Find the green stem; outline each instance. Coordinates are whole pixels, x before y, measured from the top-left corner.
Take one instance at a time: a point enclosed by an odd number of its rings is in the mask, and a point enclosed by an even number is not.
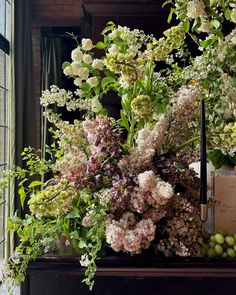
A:
[[[132,115],[131,126],[130,124],[130,129],[128,137],[128,144],[130,148],[133,146],[134,134],[134,129],[136,121]]]
[[[196,136],[188,140],[176,147],[171,148],[169,152],[174,153],[176,153],[183,149],[185,147],[189,145],[197,140],[199,140],[200,136],[198,136],[200,135]]]

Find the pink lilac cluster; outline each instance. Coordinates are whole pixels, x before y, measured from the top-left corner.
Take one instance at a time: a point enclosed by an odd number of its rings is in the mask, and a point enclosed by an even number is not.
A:
[[[179,145],[187,140],[192,137],[192,132],[188,122],[191,122],[193,118],[197,116],[198,112],[198,107],[197,102],[200,91],[200,87],[197,85],[191,85],[187,86],[182,86],[178,91],[178,92],[173,95],[171,102],[171,107],[169,111],[169,120],[168,118],[169,124],[168,131],[166,135],[166,150],[170,150],[171,148]]]
[[[139,254],[142,249],[148,249],[155,236],[156,227],[154,223],[151,219],[142,219],[138,221],[134,213],[130,212],[125,212],[121,217],[119,221],[115,221],[114,219],[111,219],[106,228],[106,239],[108,243],[117,252],[121,251],[128,252],[131,254]]]
[[[147,170],[152,169],[153,162],[153,158],[155,154],[159,154],[165,141],[165,134],[168,125],[166,119],[162,119],[154,125],[153,129],[149,126],[144,127],[143,129],[139,130],[136,141],[136,146],[131,151],[129,155],[124,155],[120,161],[119,166],[123,173],[132,176],[136,175]]]
[[[120,152],[120,133],[116,129],[112,127],[112,123],[113,119],[105,117],[101,115],[92,120],[87,119],[82,122],[84,132],[85,132],[88,141],[91,146],[92,150],[92,154],[99,157],[104,156],[102,157],[109,156],[117,156]]]
[[[107,223],[106,232],[106,239],[108,244],[116,251],[124,251],[133,254],[138,254],[143,250],[149,248],[150,242],[154,240],[155,236],[156,223],[166,215],[167,204],[173,196],[173,191],[172,186],[168,183],[163,181],[150,170],[137,175],[136,179],[136,185],[132,186],[129,186],[120,193],[123,194],[127,194],[123,198],[121,202],[111,202],[113,205],[110,209],[113,213]]]

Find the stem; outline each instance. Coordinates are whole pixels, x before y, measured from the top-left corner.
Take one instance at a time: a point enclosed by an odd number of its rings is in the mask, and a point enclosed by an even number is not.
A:
[[[188,145],[189,145],[194,142],[194,141],[199,140],[200,136],[198,136],[200,135],[196,136],[188,140],[176,147],[171,148],[169,152],[173,153],[177,153],[178,152],[182,149]]]
[[[130,131],[128,137],[128,141],[127,139],[129,147],[131,148],[132,144],[133,146],[134,132],[134,127],[136,122],[133,116],[132,117],[130,128]]]

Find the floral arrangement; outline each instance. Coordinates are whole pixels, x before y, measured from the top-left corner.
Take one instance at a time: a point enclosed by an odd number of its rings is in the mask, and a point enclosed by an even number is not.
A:
[[[67,246],[73,246],[81,255],[81,265],[86,268],[84,281],[91,289],[94,283],[93,278],[96,271],[96,261],[102,254],[106,244],[116,252],[123,252],[134,255],[149,251],[167,256],[202,256],[204,229],[199,217],[199,192],[200,182],[195,172],[188,165],[198,159],[199,127],[199,99],[204,96],[206,102],[208,129],[208,147],[209,155],[215,166],[219,167],[225,163],[236,164],[236,114],[235,110],[236,96],[235,76],[236,34],[235,29],[224,38],[222,24],[225,19],[235,22],[235,4],[231,1],[174,1],[169,18],[175,13],[180,22],[163,33],[163,37],[158,40],[153,35],[147,35],[142,31],[119,26],[110,21],[103,32],[103,41],[93,44],[90,39],[83,39],[71,53],[71,61],[63,63],[63,72],[69,79],[73,79],[76,88],[74,92],[61,89],[54,85],[42,93],[41,103],[45,110],[44,114],[55,127],[52,132],[56,142],[50,147],[46,147],[47,155],[44,159],[39,151],[26,147],[22,154],[25,164],[24,168],[17,167],[5,173],[0,185],[3,190],[7,187],[9,179],[18,179],[20,199],[23,207],[26,200],[30,212],[22,219],[16,215],[9,220],[9,230],[16,231],[20,242],[5,268],[4,278],[10,285],[12,277],[17,284],[24,279],[24,274],[29,261],[54,249],[59,239]],[[102,98],[108,94],[120,97],[121,104],[120,117],[117,121],[110,117],[102,103]],[[84,118],[72,122],[64,121],[61,115],[53,111],[53,104],[72,112],[80,111]],[[189,54],[185,37],[190,34],[201,48],[201,54],[194,58]],[[194,32],[206,32],[207,38],[202,42]],[[104,56],[98,60],[95,54],[96,50],[102,50]],[[37,175],[37,180],[30,180]],[[43,180],[46,174],[48,181]],[[208,26],[209,30],[203,29]]]

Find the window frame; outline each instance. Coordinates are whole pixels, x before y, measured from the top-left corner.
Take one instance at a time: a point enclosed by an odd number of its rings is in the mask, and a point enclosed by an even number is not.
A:
[[[7,15],[7,5],[11,5],[9,0],[5,0],[3,6],[4,4],[3,14],[4,22],[4,31],[0,33],[0,50],[4,55],[2,77],[3,75],[3,85],[0,85],[0,89],[3,93],[3,95],[0,99],[3,99],[3,108],[1,111],[0,115],[3,116],[3,120],[0,124],[0,128],[3,129],[3,156],[0,160],[0,168],[3,168],[3,171],[8,169],[8,155],[7,151],[9,142],[8,143],[8,138],[9,134],[8,133],[9,129],[8,122],[8,111],[9,81],[7,65],[7,60],[6,56],[10,56],[10,42],[7,38],[7,21],[9,21],[9,26],[11,21],[8,20]],[[7,194],[6,190],[3,195],[2,199],[0,199],[0,211],[2,214],[0,222],[2,223],[2,232],[0,238],[0,247],[2,247],[2,254],[0,257],[0,263],[4,258],[6,235],[5,231],[6,225],[6,220],[5,216],[6,210]]]

